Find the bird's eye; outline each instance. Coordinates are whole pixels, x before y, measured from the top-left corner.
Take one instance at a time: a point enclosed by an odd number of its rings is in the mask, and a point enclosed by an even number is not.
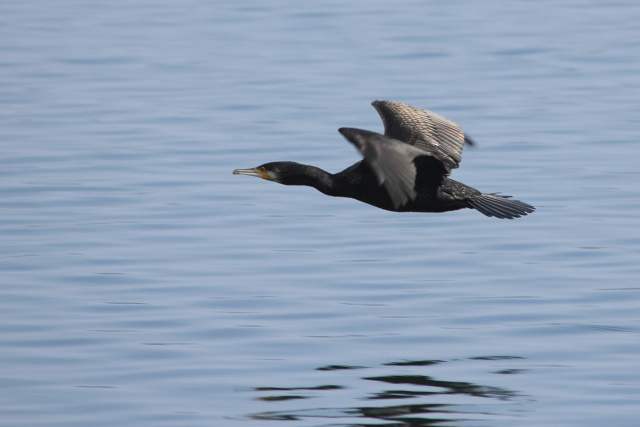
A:
[[[262,173],[266,172],[266,171],[265,167],[259,167],[258,166],[257,171]]]

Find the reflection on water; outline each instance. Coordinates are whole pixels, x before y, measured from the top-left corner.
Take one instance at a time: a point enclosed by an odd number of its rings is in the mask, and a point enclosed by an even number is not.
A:
[[[253,420],[285,420],[296,421],[319,419],[330,419],[334,422],[330,426],[345,426],[358,427],[373,426],[400,427],[461,425],[462,421],[467,425],[490,421],[493,426],[514,416],[513,404],[519,407],[523,404],[523,396],[518,392],[499,387],[436,378],[431,371],[435,365],[460,363],[464,359],[448,360],[421,360],[383,363],[377,370],[412,368],[412,372],[392,373],[385,375],[360,377],[359,380],[379,382],[381,389],[376,392],[365,386],[356,388],[369,390],[369,394],[364,396],[354,396],[356,401],[395,401],[399,399],[413,399],[411,403],[400,405],[396,404],[372,406],[332,407],[305,408],[290,410],[269,411],[247,415]],[[325,397],[329,393],[341,392],[351,388],[345,385],[332,384],[306,387],[256,387],[250,390],[264,394],[256,399],[268,402],[277,402]],[[317,368],[317,371],[361,370],[369,368],[363,366],[331,365]],[[513,356],[484,356],[465,359],[468,361],[518,360],[524,358]],[[513,368],[494,371],[493,374],[518,374],[525,370]]]

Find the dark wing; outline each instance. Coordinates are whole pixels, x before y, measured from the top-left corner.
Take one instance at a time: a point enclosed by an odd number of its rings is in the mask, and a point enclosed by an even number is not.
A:
[[[462,151],[465,141],[472,145],[472,140],[465,136],[461,128],[454,122],[430,111],[424,110],[399,102],[378,100],[371,103],[380,115],[384,125],[386,136],[398,140],[425,151],[443,163],[448,174],[453,168],[457,168],[460,161]]]
[[[363,157],[365,162],[371,167],[380,185],[384,186],[396,209],[416,197],[415,185],[417,170],[414,160],[420,156],[431,156],[431,154],[419,148],[378,133],[354,128],[340,128],[339,132],[356,147]]]

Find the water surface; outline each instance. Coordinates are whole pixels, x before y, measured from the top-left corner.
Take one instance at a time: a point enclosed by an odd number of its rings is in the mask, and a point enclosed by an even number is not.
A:
[[[35,0],[0,6],[0,174],[0,265],[4,276],[0,286],[0,424],[30,426],[130,425],[145,426],[429,426],[637,426],[640,398],[639,173],[640,11],[634,2],[559,1],[553,4],[488,2],[315,2],[227,3],[198,1],[48,2]],[[389,98],[436,111],[460,123],[480,145],[467,151],[453,178],[488,192],[507,193],[538,207],[533,215],[513,221],[492,219],[470,210],[441,214],[391,214],[351,200],[330,198],[311,190],[231,175],[232,170],[278,160],[295,160],[337,172],[358,160],[358,154],[336,131],[341,126],[383,129],[370,101]]]

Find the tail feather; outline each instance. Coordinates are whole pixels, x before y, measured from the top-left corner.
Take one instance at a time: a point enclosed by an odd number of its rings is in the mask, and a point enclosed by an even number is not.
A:
[[[535,207],[520,201],[511,199],[511,196],[505,196],[492,193],[493,194],[483,194],[476,198],[469,199],[470,206],[488,217],[494,217],[502,219],[512,219],[521,217],[533,212]]]

